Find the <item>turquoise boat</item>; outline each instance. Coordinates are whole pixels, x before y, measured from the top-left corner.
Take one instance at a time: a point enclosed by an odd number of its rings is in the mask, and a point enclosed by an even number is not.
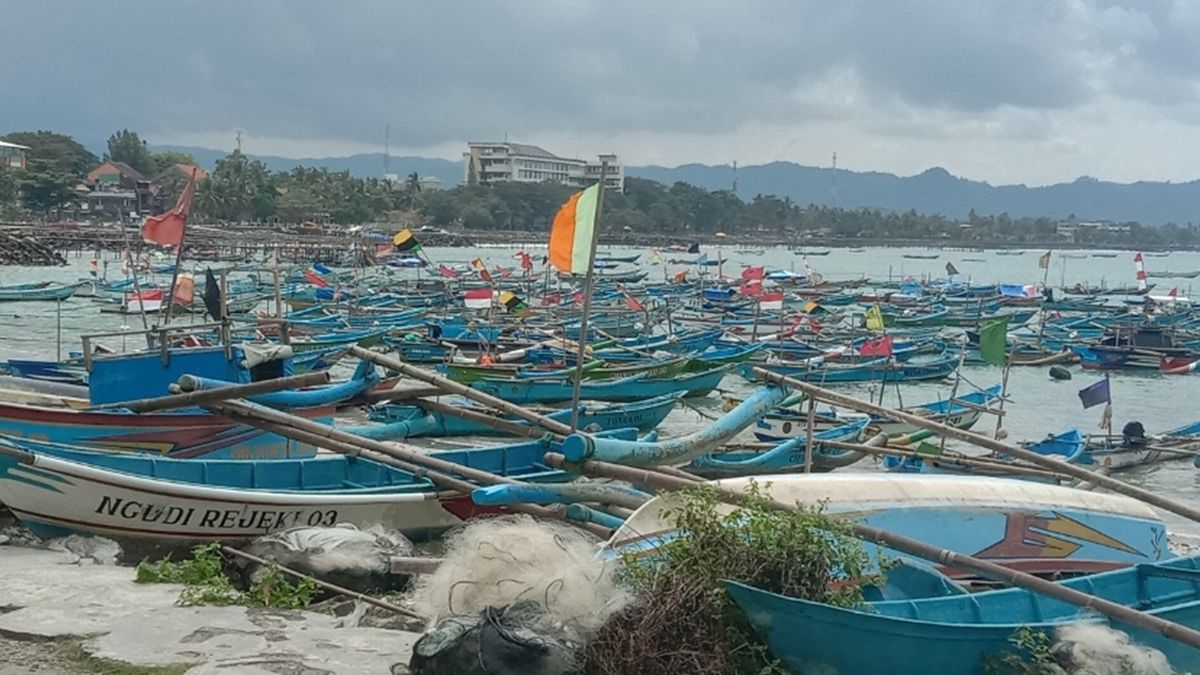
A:
[[[1079,607],[1023,589],[1015,588],[933,598],[865,603],[856,609],[845,609],[780,595],[729,581],[726,588],[773,653],[796,674],[822,672],[966,675],[982,673],[987,657],[1012,651],[1010,640],[1021,628],[1050,634],[1057,628],[1076,622],[1100,623],[1106,620],[1098,615],[1083,612]],[[1195,629],[1200,627],[1200,556],[1157,562],[1066,580],[1062,585]],[[1124,624],[1112,624],[1140,644],[1162,651],[1177,672],[1200,671],[1200,651],[1169,639],[1160,634]]]
[[[494,427],[475,421],[423,409],[418,405],[399,405],[391,404],[371,413],[371,419],[381,424],[345,426],[337,425],[340,430],[379,440],[425,437],[476,436],[509,435]],[[644,400],[599,407],[582,403],[578,419],[579,428],[587,430],[609,430],[621,428],[635,428],[644,432],[656,428],[674,408],[682,394],[676,393]],[[571,410],[567,408],[545,413],[547,418],[564,423],[570,423]],[[497,419],[526,427],[530,426],[527,421],[509,416],[501,416]],[[489,414],[486,409],[463,406],[480,413]]]
[[[704,455],[695,459],[685,467],[687,471],[708,478],[715,478],[803,471],[808,451],[806,434],[782,442],[771,449],[759,452],[751,451],[729,451]],[[825,446],[822,441],[858,442],[870,421],[864,418],[815,433],[811,467],[815,471],[826,471],[850,465],[865,457],[865,453]]]
[[[0,302],[31,301],[57,301],[64,300],[75,294],[78,285],[67,285],[50,282],[36,282],[30,283],[0,286]]]
[[[909,361],[897,362],[887,358],[876,359],[858,363],[843,365],[832,362],[822,362],[812,365],[806,363],[794,365],[783,363],[746,363],[739,366],[738,372],[748,379],[759,379],[753,372],[753,367],[760,366],[772,372],[802,381],[823,384],[870,382],[893,383],[942,379],[952,374],[957,366],[957,360],[954,356],[943,355],[931,357],[915,357]]]
[[[728,372],[728,366],[722,366],[711,370],[692,374],[684,374],[669,378],[648,378],[645,373],[615,380],[583,381],[580,388],[580,399],[598,401],[638,401],[654,397],[680,393],[685,397],[705,396],[716,388]],[[568,380],[516,379],[481,380],[471,383],[470,387],[510,402],[520,404],[561,402],[572,400],[572,382]]]

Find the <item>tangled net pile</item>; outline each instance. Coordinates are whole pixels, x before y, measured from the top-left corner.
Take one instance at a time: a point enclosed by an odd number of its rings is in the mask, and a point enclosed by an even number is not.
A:
[[[544,608],[546,618],[555,621],[572,641],[583,643],[590,639],[610,617],[628,603],[630,595],[616,580],[617,564],[596,559],[597,541],[577,528],[533,519],[527,516],[505,516],[476,521],[448,537],[445,559],[434,574],[420,577],[412,595],[417,610],[431,619],[431,625],[446,616],[479,613],[490,607],[505,607],[521,601],[534,601]]]

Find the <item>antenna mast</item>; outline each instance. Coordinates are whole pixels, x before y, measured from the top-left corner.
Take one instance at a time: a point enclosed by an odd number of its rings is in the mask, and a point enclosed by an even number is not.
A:
[[[736,195],[738,186],[737,181],[737,161],[733,159],[732,166],[732,192]]]
[[[836,208],[838,204],[837,179],[837,152],[834,150],[832,157],[831,197],[831,206]]]
[[[390,124],[385,126],[385,137],[383,163],[383,173],[385,180],[390,174]]]

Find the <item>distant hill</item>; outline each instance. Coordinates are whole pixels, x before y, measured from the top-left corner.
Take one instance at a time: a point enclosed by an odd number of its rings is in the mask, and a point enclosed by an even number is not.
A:
[[[747,201],[759,194],[787,197],[798,203],[834,204],[845,208],[868,207],[965,217],[973,209],[982,216],[1006,213],[1013,217],[1035,217],[1066,218],[1072,215],[1085,220],[1135,221],[1147,224],[1178,223],[1200,223],[1200,181],[1177,183],[1143,182],[1123,184],[1082,177],[1073,182],[1033,188],[1022,185],[997,186],[954,176],[942,168],[932,168],[914,176],[903,177],[881,172],[861,172],[804,166],[786,161],[737,168],[738,195]],[[729,165],[685,164],[677,167],[627,166],[628,175],[670,184],[681,181],[711,190],[731,188],[733,172]],[[288,171],[298,165],[321,167],[362,177],[382,175],[382,152],[330,158],[288,158],[273,156],[253,156],[274,171]],[[404,176],[416,171],[421,176],[437,176],[447,188],[462,183],[463,171],[461,161],[416,157],[390,157],[390,172]],[[207,169],[228,153],[196,147],[158,146],[154,150],[180,150],[191,153]]]
[[[340,157],[310,158],[289,158],[266,155],[248,155],[254,159],[261,161],[272,171],[289,171],[300,165],[308,167],[325,168],[332,171],[348,171],[356,177],[381,177],[383,173],[383,153],[369,153]],[[463,181],[463,162],[432,158],[401,156],[391,156],[389,162],[389,172],[403,177],[415,172],[422,176],[431,176],[439,178],[444,186],[453,187]],[[211,170],[218,160],[227,156],[228,152],[196,147],[163,145],[151,147],[154,151],[175,150],[190,153],[202,167]]]

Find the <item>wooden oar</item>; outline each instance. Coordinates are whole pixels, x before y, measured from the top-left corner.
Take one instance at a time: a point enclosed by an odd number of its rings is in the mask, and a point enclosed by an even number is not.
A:
[[[950,567],[975,572],[982,576],[1033,591],[1085,609],[1092,609],[1117,621],[1151,631],[1192,647],[1200,648],[1200,631],[1064,586],[988,561],[934,546],[905,536],[856,522],[838,520],[839,524],[850,528],[855,537],[868,542],[876,542],[898,551]],[[721,500],[733,504],[745,503],[749,499],[746,494],[716,483],[695,482],[655,472],[591,460],[570,467],[591,476],[599,476],[657,487],[663,490],[680,490],[702,486],[715,490]],[[547,453],[544,458],[545,464],[561,468],[567,465],[566,458],[559,453]],[[768,505],[774,510],[793,511],[798,506],[773,499],[767,499]],[[833,520],[829,515],[817,514],[819,518]]]
[[[1025,462],[1080,479],[1172,512],[1196,522],[1200,522],[1200,510],[1178,501],[1116,479],[1024,449],[1018,446],[965,430],[960,429],[905,412],[867,402],[786,376],[780,375],[760,367],[754,367],[754,373],[766,380],[808,393],[817,398],[863,412],[889,417],[923,428],[935,431],[941,435],[964,441],[1000,453],[1012,456]]]

